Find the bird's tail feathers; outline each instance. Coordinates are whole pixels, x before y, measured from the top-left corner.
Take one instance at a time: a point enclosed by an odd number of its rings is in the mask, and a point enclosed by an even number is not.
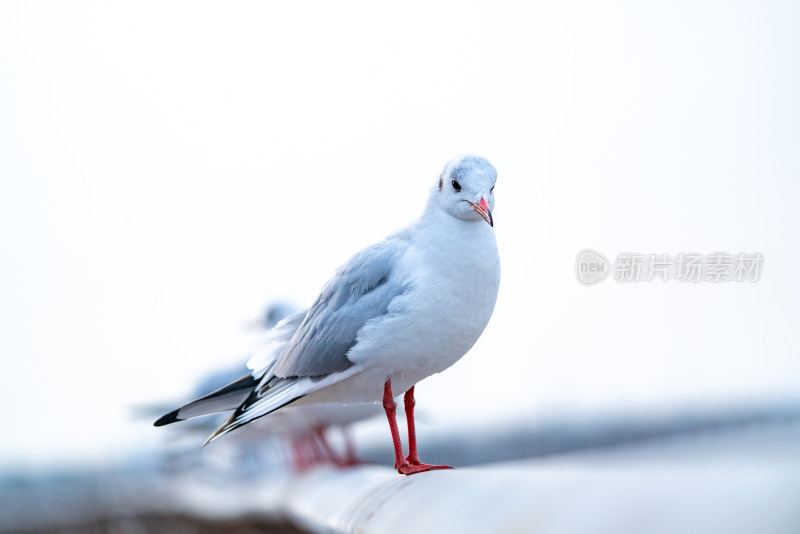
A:
[[[247,375],[205,396],[164,415],[155,422],[154,426],[162,426],[187,419],[204,415],[235,409],[248,399],[248,397],[259,381],[251,375]]]
[[[221,436],[243,425],[253,421],[295,401],[309,393],[312,388],[308,388],[310,381],[306,378],[300,378],[296,377],[284,378],[273,376],[257,389],[253,390],[245,401],[239,405],[231,416],[205,441],[204,446]]]

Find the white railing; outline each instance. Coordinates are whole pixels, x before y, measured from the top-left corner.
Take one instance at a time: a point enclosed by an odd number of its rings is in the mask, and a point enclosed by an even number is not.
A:
[[[565,534],[581,533],[658,534],[800,534],[800,426],[795,419],[779,418],[761,423],[640,440],[623,445],[519,461],[402,476],[387,466],[370,465],[346,469],[318,467],[300,474],[287,471],[275,473],[267,469],[242,469],[247,476],[232,475],[230,466],[216,471],[201,467],[186,470],[171,484],[163,487],[160,502],[165,511],[183,510],[189,516],[216,518],[257,517],[287,521],[314,533],[424,533],[431,532]]]
[[[387,468],[365,467],[347,470],[316,469],[291,482],[283,498],[283,512],[290,521],[313,532],[328,533],[516,532],[533,533],[704,533],[776,533],[797,534],[800,530],[800,457],[788,462],[737,462],[712,460],[699,462],[601,462],[582,460],[535,461],[426,473],[404,477]]]

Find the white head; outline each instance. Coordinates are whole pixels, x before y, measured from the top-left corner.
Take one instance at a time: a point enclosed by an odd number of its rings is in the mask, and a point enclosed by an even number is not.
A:
[[[439,179],[438,184],[433,193],[441,208],[446,212],[462,220],[475,221],[484,220],[493,227],[492,211],[494,207],[494,198],[493,191],[497,176],[496,170],[486,159],[473,155],[467,155],[455,158],[446,165]]]

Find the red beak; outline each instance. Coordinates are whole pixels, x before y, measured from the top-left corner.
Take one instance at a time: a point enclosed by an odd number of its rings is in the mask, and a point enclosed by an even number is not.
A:
[[[475,204],[471,202],[469,202],[475,211],[485,219],[488,224],[493,227],[493,219],[490,211],[486,202],[484,198],[481,198],[479,203]]]

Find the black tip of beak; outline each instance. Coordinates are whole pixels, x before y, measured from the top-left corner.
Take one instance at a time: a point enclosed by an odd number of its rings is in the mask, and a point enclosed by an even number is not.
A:
[[[484,199],[481,199],[480,203],[478,204],[467,201],[480,216],[493,228],[493,218],[490,210]]]

